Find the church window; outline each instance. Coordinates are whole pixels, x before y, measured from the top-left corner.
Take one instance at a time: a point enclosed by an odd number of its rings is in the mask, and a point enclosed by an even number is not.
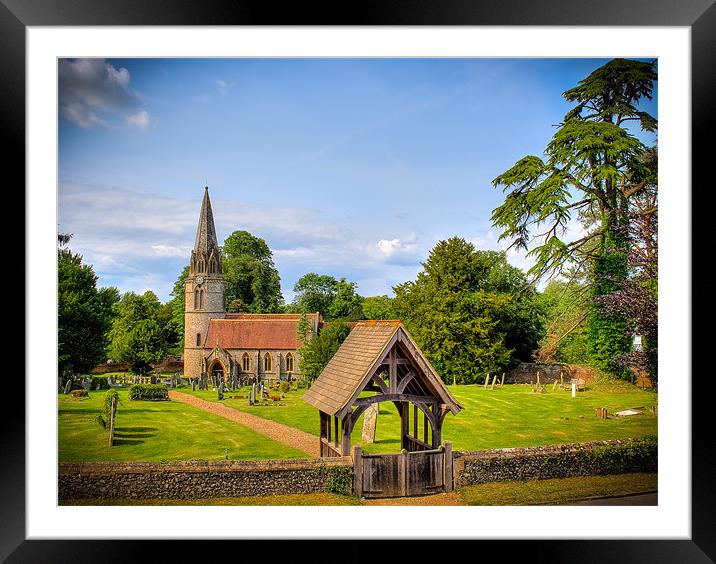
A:
[[[201,346],[201,333],[197,333],[196,336],[196,347]]]
[[[194,293],[194,309],[199,309],[200,297],[199,299],[200,294],[200,290],[198,288]]]
[[[242,356],[242,370],[247,373],[250,369],[250,356],[246,351]]]
[[[271,357],[269,353],[264,354],[264,372],[268,372],[272,370],[272,361]]]
[[[286,371],[289,372],[293,372],[294,370],[294,359],[293,354],[289,352],[286,357]]]

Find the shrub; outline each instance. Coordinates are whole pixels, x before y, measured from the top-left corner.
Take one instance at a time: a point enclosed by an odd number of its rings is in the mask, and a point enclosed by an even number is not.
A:
[[[110,389],[110,384],[109,386],[108,380],[106,376],[92,376],[91,379],[90,390],[106,390]]]
[[[149,401],[161,401],[168,400],[168,390],[165,385],[157,384],[136,384],[129,387],[129,394],[128,396],[130,401],[142,400]]]
[[[289,391],[290,387],[290,382],[286,380],[282,380],[279,385],[279,391],[284,394]]]
[[[88,397],[88,394],[89,395],[87,391],[83,389],[74,389],[76,390],[71,390],[69,394],[72,397]]]

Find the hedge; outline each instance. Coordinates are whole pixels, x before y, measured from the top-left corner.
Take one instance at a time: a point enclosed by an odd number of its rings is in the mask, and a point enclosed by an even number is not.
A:
[[[168,400],[168,390],[166,386],[161,384],[135,384],[129,387],[129,400],[140,400],[159,401]]]

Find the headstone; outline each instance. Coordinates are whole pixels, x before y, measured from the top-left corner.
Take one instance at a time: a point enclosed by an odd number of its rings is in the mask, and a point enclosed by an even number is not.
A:
[[[377,421],[379,412],[379,404],[375,403],[368,407],[364,412],[363,416],[362,441],[367,444],[371,444],[375,441],[375,437],[377,425]]]
[[[88,378],[84,378],[82,381],[83,389],[86,391],[90,391],[91,384],[91,380]]]
[[[503,386],[504,385],[505,373],[503,372],[502,374],[500,386]]]
[[[576,385],[577,384],[573,383],[571,385],[571,395],[573,398],[576,397]]]
[[[553,384],[553,390],[554,392],[557,386],[558,382],[558,381],[556,378]]]
[[[192,378],[190,379],[191,383],[191,386],[192,392],[196,391],[196,379]]]
[[[220,382],[218,388],[217,387],[218,393],[218,400],[220,401],[224,399],[224,393],[223,386],[223,382]]]
[[[495,385],[497,377],[495,374],[492,380],[491,389],[494,390]]]
[[[484,387],[485,388],[487,388],[490,378],[490,374],[488,373],[485,380]]]
[[[69,394],[70,390],[71,390],[72,380],[70,377],[66,382],[64,388],[64,392],[65,394]]]

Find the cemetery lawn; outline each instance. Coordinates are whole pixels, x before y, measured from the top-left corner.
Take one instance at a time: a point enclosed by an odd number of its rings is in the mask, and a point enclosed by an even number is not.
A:
[[[476,450],[584,442],[656,435],[658,418],[649,408],[658,404],[658,394],[621,381],[593,383],[573,399],[570,392],[557,389],[553,391],[551,384],[547,385],[545,393],[533,393],[530,385],[505,385],[491,390],[479,385],[448,386],[450,391],[464,409],[455,416],[447,414],[443,428],[443,440],[453,442],[453,450]],[[235,409],[284,424],[319,436],[319,412],[301,399],[306,390],[291,391],[278,401],[263,401],[262,405],[248,406],[249,387],[232,392],[226,392],[222,403]],[[399,432],[400,421],[396,408],[391,402],[381,403],[375,443],[362,446],[366,453],[398,452],[400,448]],[[206,390],[193,392],[186,386],[176,391],[192,394],[208,401],[218,401],[216,391]],[[362,415],[351,434],[352,445],[361,445]],[[617,417],[613,413],[632,408],[643,412],[639,415]],[[595,410],[599,407],[607,408],[609,419],[596,418]],[[279,391],[271,390],[270,395],[280,396]],[[418,433],[422,438],[422,416]]]
[[[108,447],[108,432],[95,421],[103,402],[105,391],[89,391],[89,398],[72,398],[63,394],[58,394],[58,449],[60,462],[93,461],[164,461],[197,459],[208,460],[221,460],[225,458],[225,447],[230,460],[250,459],[306,458],[305,453],[272,440],[248,428],[223,418],[175,401],[128,401],[126,389],[119,388],[120,401],[115,428],[115,445]]]

